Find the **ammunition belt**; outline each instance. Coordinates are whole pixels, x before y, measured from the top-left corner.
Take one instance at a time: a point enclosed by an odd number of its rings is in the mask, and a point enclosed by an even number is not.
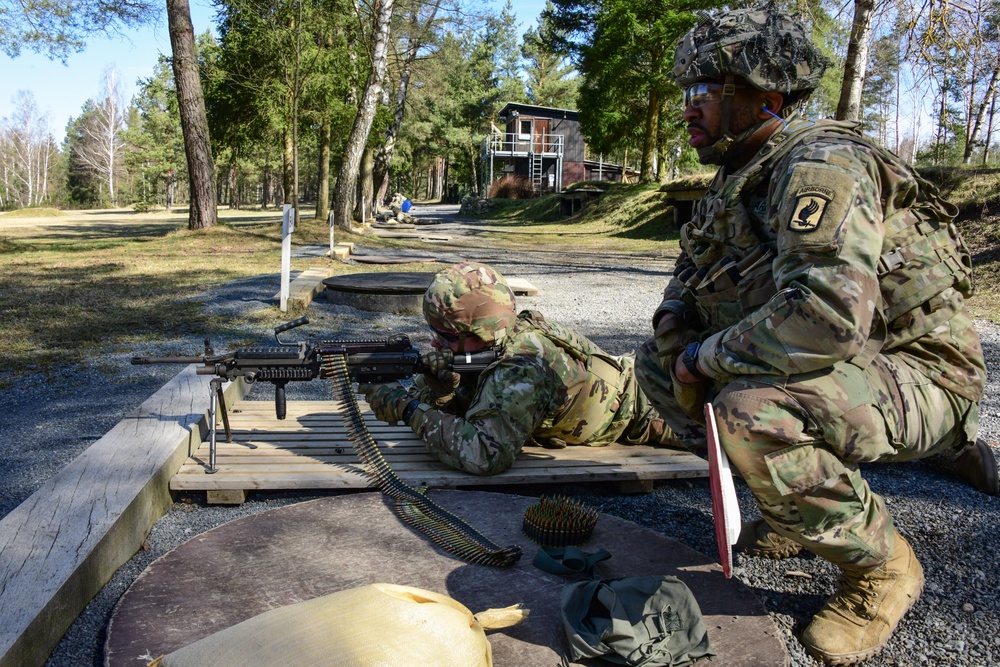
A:
[[[322,376],[331,379],[334,398],[342,403],[346,430],[369,479],[385,495],[394,500],[393,509],[398,516],[447,552],[472,563],[504,567],[514,564],[523,555],[519,545],[500,547],[462,519],[439,506],[425,495],[426,487],[419,489],[413,488],[397,477],[383,456],[367,428],[349,377],[345,354],[328,354],[321,357]]]

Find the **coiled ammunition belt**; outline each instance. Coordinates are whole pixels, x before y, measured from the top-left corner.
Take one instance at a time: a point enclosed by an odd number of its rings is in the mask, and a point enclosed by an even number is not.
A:
[[[446,551],[468,562],[503,567],[510,566],[522,556],[522,550],[517,544],[502,548],[484,536],[465,521],[436,504],[424,494],[427,488],[415,489],[397,477],[380,452],[365,423],[348,372],[345,355],[341,354],[322,355],[321,364],[322,376],[331,379],[334,398],[342,403],[347,433],[370,480],[385,495],[395,500],[393,509],[399,517]]]

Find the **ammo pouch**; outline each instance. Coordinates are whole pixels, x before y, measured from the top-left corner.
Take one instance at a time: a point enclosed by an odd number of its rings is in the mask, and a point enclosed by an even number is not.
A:
[[[688,286],[695,295],[698,313],[702,321],[708,324],[711,332],[731,327],[768,302],[777,292],[773,277],[771,263],[775,254],[768,246],[760,245],[738,258],[729,253],[707,269],[699,279],[697,275]]]
[[[562,411],[552,419],[547,419],[532,435],[532,442],[544,447],[559,448],[569,444],[605,445],[616,440],[630,420],[609,429],[609,415],[615,415],[622,407],[621,398],[629,398],[626,385],[629,378],[620,359],[603,353],[599,348],[555,324],[546,322],[543,316],[533,311],[522,311],[519,315],[515,333],[531,328],[541,334],[586,368],[587,379],[567,387],[568,401]]]
[[[586,384],[571,389],[572,394],[566,407],[554,420],[554,425],[576,425],[573,432],[573,438],[577,443],[598,444],[608,444],[608,439],[594,439],[598,432],[606,430],[604,426],[611,406],[619,404],[619,395],[622,390],[622,366],[614,357],[604,355],[591,355],[585,361],[589,379]],[[603,383],[606,393],[604,400],[594,400],[590,390],[597,382]],[[616,431],[610,435],[617,435]]]

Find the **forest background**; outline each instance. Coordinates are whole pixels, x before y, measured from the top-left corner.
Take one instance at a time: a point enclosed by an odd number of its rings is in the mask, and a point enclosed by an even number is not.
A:
[[[480,159],[482,142],[508,101],[579,110],[590,158],[632,166],[643,182],[663,181],[700,170],[681,123],[681,92],[670,77],[674,45],[702,11],[759,4],[705,0],[550,0],[534,27],[520,36],[510,1],[497,10],[476,0],[217,0],[214,29],[194,35],[187,0],[39,0],[32,3],[0,0],[0,48],[12,58],[29,49],[58,59],[85,47],[88,37],[154,21],[165,9],[172,47],[126,101],[118,71],[107,69],[100,89],[66,125],[64,141],[57,143],[30,90],[16,92],[12,116],[0,118],[0,210],[40,207],[73,208],[130,207],[139,212],[188,204],[190,229],[216,225],[216,207],[265,208],[308,201],[322,220],[333,210],[340,225],[360,218],[362,206],[397,190],[415,199],[451,200],[489,194]],[[1000,63],[1000,1],[780,0],[775,5],[798,13],[833,64],[805,111],[813,115],[860,121],[865,133],[918,166],[996,163],[995,121]]]

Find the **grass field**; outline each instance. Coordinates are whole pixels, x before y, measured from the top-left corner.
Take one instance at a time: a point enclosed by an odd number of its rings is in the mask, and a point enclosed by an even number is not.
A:
[[[0,344],[11,373],[56,371],[62,364],[78,362],[97,350],[128,348],[164,335],[203,334],[209,336],[239,328],[264,330],[289,317],[277,309],[256,315],[261,321],[232,322],[207,315],[193,296],[220,282],[280,272],[280,210],[219,211],[220,226],[196,232],[187,231],[187,209],[138,214],[130,210],[57,211],[44,208],[0,214]],[[556,252],[598,252],[610,254],[660,256],[677,252],[677,235],[672,229],[672,215],[656,186],[614,187],[581,214],[569,219],[558,216],[558,197],[510,202],[491,210],[488,231],[476,236],[477,242],[507,248],[543,248]],[[985,197],[987,187],[978,176],[969,187],[957,180],[951,190],[963,205],[962,228],[975,256],[979,292],[968,303],[975,316],[1000,322],[1000,206]],[[312,212],[304,209],[293,239],[296,245],[328,245],[329,229],[325,222],[311,219]],[[380,270],[376,265],[354,266],[321,257],[295,260],[292,269],[297,272],[315,265],[329,266],[335,274]],[[337,239],[369,247],[411,247],[419,241],[353,235],[337,229]],[[381,270],[406,270],[406,266],[394,265]]]

